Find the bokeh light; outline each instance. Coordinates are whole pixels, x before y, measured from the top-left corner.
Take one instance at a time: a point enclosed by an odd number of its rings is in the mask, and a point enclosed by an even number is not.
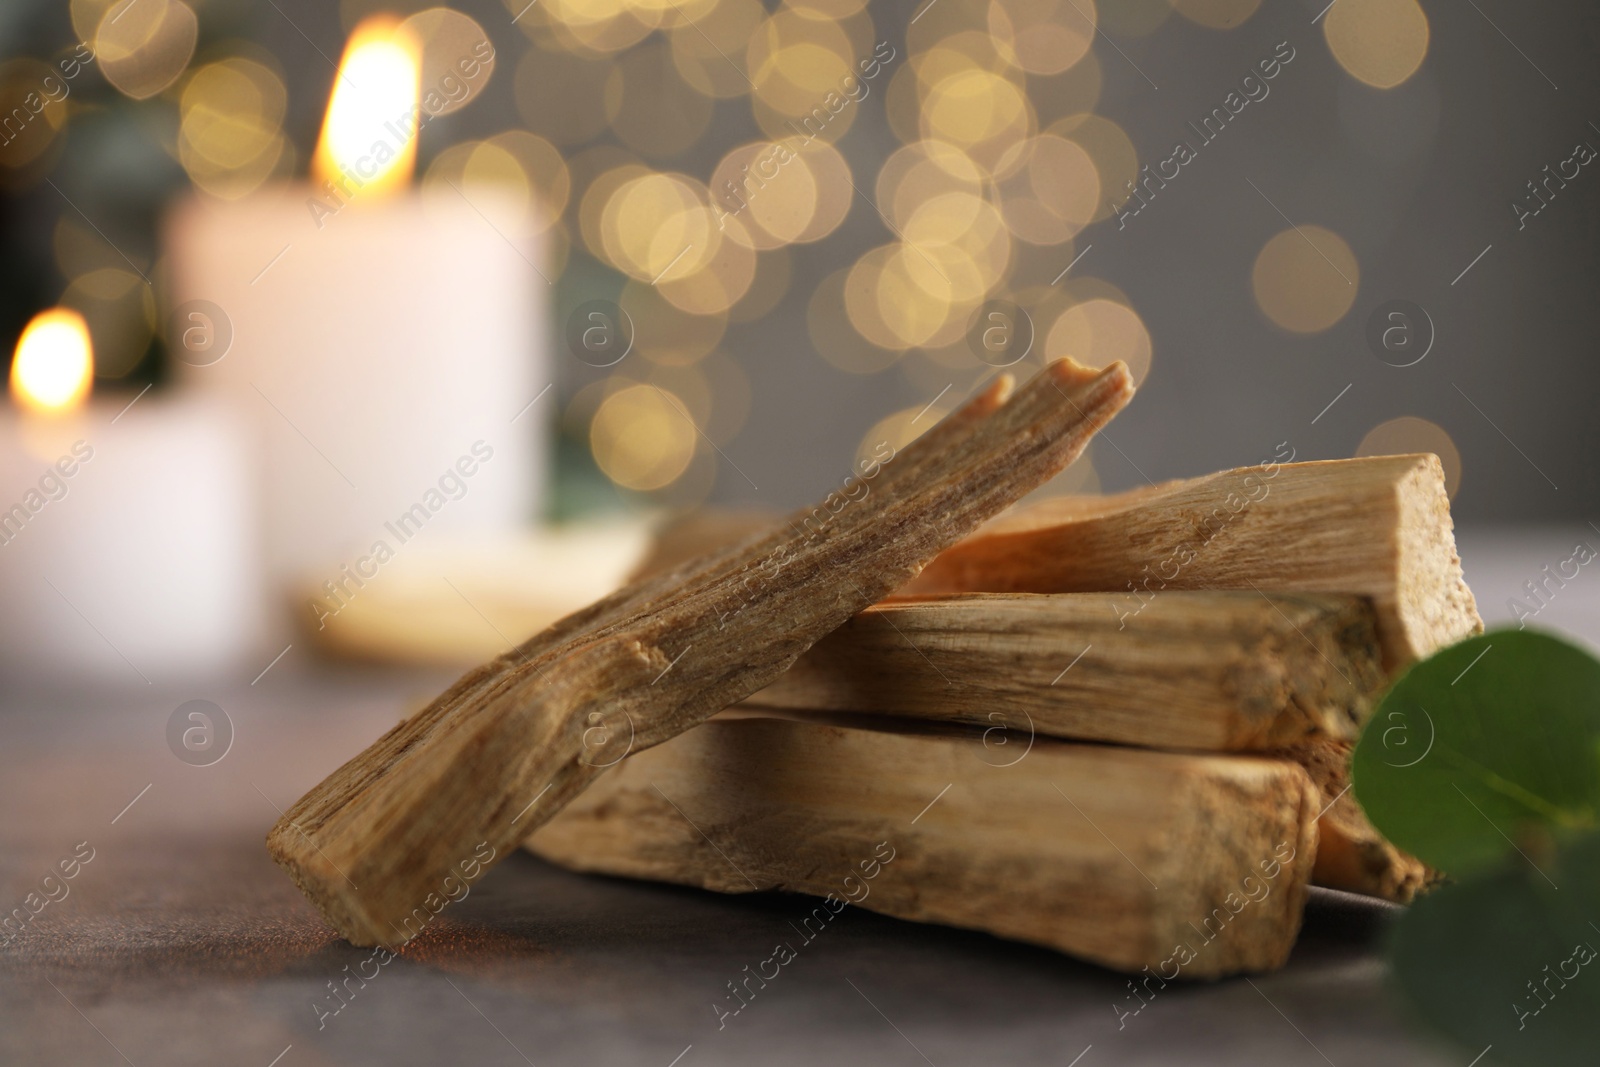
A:
[[[281,130],[288,95],[280,74],[252,58],[231,57],[204,65],[190,75],[180,95],[179,160],[195,185],[211,195],[233,200],[254,190],[281,165],[292,161],[292,152]]]
[[[1022,85],[1003,75],[968,64],[961,64],[930,83],[920,116],[923,136],[944,140],[963,150],[991,174],[1001,174],[1003,162],[1020,167],[1022,160],[1016,147],[1034,131],[1034,111]],[[917,70],[934,69],[944,65],[936,61],[932,52],[928,61]]]
[[[1152,351],[1151,337],[1138,314],[1127,304],[1103,297],[1096,297],[1068,307],[1048,327],[1044,343],[1044,356],[1049,361],[1068,356],[1087,367],[1102,368],[1119,359],[1127,364],[1136,386],[1142,385],[1150,370]]]
[[[749,242],[752,248],[771,249],[794,242],[809,228],[819,205],[819,187],[814,172],[797,151],[798,138],[771,142],[753,142],[738,146],[724,156],[713,171],[708,188],[720,220],[731,215],[741,223],[737,239]]]
[[[132,371],[146,353],[156,324],[156,306],[151,286],[125,268],[100,268],[74,278],[60,299],[60,304],[80,314],[88,329],[93,344],[96,374],[103,378],[120,378]]]
[[[33,59],[18,59],[0,64],[0,116],[30,115],[30,120],[24,123],[13,122],[5,131],[8,139],[0,144],[0,174],[7,185],[25,184],[48,158],[46,154],[56,143],[57,134],[67,123],[68,109],[64,104],[64,96],[53,100],[62,90],[49,91],[50,87],[62,85],[59,73],[55,68]]]
[[[692,272],[685,274],[667,270],[656,286],[666,300],[683,311],[702,316],[723,316],[746,295],[755,278],[757,257],[742,223],[736,218],[718,218],[722,233],[711,254]]]
[[[1280,232],[1269,240],[1257,256],[1252,273],[1252,286],[1259,308],[1275,323],[1292,332],[1309,333],[1323,331],[1339,321],[1356,301],[1360,274],[1355,254],[1341,237],[1324,227],[1303,225]]]
[[[1367,84],[1382,89],[1393,88],[1410,78],[1421,65],[1427,54],[1430,32],[1427,16],[1416,0],[1338,0],[1323,20],[1323,33],[1334,58],[1350,75]]]
[[[644,491],[661,489],[684,475],[694,455],[697,433],[690,416],[679,399],[652,385],[628,385],[603,399],[589,427],[590,446],[596,462],[607,477],[623,488]]]
[[[752,84],[752,108],[758,123],[770,137],[811,136],[834,142],[851,128],[861,110],[859,105],[873,90],[877,79],[866,79],[856,57],[871,53],[871,23],[864,13],[837,22],[820,20],[789,8],[782,8],[767,18],[750,38],[745,55],[747,72]]]
[[[496,65],[496,52],[483,28],[472,18],[451,8],[433,7],[407,17],[401,24],[401,30],[411,38],[418,50],[418,67],[424,103],[429,113],[438,116],[458,111],[477,98],[489,82]]]
[[[716,223],[703,187],[686,175],[648,172],[622,182],[606,200],[600,219],[601,246],[608,262],[621,271],[652,284],[684,278],[703,268],[717,252],[724,232]]]
[[[1130,186],[1139,176],[1138,155],[1132,141],[1120,126],[1107,118],[1082,111],[1051,122],[1046,132],[1070,140],[1084,150],[1093,162],[1098,175],[1101,198],[1093,216],[1094,221],[1110,217],[1116,208],[1131,195]]]
[[[458,194],[466,196],[496,229],[505,233],[542,233],[555,225],[567,203],[571,190],[570,176],[558,150],[546,140],[523,130],[511,130],[482,141],[469,141],[447,148],[433,160],[424,176],[422,186],[452,198]],[[482,197],[472,190],[489,190],[492,196]]]
[[[1094,40],[1096,8],[1093,0],[989,0],[987,26],[994,39],[1010,52],[1017,67],[1032,74],[1051,75],[1063,72],[1081,60],[1087,53]]]
[[[1027,155],[1027,163],[998,184],[1001,210],[1006,223],[1016,237],[1035,245],[1056,245],[1068,241],[1095,217],[1103,202],[1098,170],[1092,158],[1077,142],[1052,134],[1032,138],[1017,150]]]
[[[98,24],[94,38],[94,50],[99,69],[108,82],[125,95],[137,100],[150,98],[176,82],[186,68],[194,52],[198,34],[198,21],[192,9],[180,0],[141,0],[139,4],[117,6],[107,10]]]

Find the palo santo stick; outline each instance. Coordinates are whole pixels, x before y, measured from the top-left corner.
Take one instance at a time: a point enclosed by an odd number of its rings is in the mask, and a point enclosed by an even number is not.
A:
[[[1123,591],[1122,613],[1134,614],[1167,589],[1257,589],[1268,592],[1360,593],[1373,600],[1387,668],[1394,669],[1483,628],[1472,595],[1462,578],[1440,463],[1430,454],[1290,464],[1267,463],[1100,498],[1062,498],[1041,503],[1000,518],[935,560],[903,593]]]
[[[993,767],[980,740],[935,732],[867,729],[806,720],[742,715],[737,709],[622,764],[528,840],[530,850],[572,869],[687,884],[730,893],[783,888],[825,896],[805,928],[823,925],[846,899],[891,916],[976,929],[1046,946],[1129,972],[1146,967],[1163,977],[1210,977],[1279,967],[1297,935],[1316,845],[1316,788],[1294,763],[1249,757],[1177,754],[1041,740],[1014,766]]]
[[[638,583],[574,615],[465,677],[426,709],[393,729],[298,801],[268,834],[269,851],[337,930],[358,945],[397,944],[408,938],[405,920],[444,895],[456,867],[488,845],[497,856],[578,794],[611,762],[672,737],[771,681],[814,641],[915,575],[930,558],[1070,463],[1092,435],[1132,397],[1131,379],[1122,363],[1097,374],[1064,360],[1045,369],[1001,407],[1009,383],[1004,379],[881,468],[878,485],[862,480],[789,525],[659,579]],[[623,739],[597,755],[589,741],[598,734]]]
[[[1284,749],[1274,754],[1297,761],[1305,768],[1322,795],[1319,824],[1320,842],[1312,877],[1315,884],[1406,904],[1442,879],[1442,874],[1391,844],[1372,826],[1349,787],[1351,742],[1320,740]]]
[[[892,600],[867,609],[819,642],[776,681],[746,701],[764,707],[878,713],[999,726],[1020,745],[1032,734],[1158,747],[1224,751],[1281,747],[1315,736],[1354,739],[1384,678],[1370,604],[1360,597],[1261,595],[1254,592],[1172,592],[1157,598],[1135,618],[1120,620],[1121,598],[1113,594],[975,594],[920,600]]]

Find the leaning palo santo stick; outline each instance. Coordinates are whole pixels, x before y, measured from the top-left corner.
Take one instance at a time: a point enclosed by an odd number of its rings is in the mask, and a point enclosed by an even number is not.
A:
[[[917,574],[929,559],[1072,462],[1093,434],[1132,396],[1131,378],[1119,362],[1098,375],[1063,359],[1045,369],[1001,407],[1009,382],[1003,379],[881,469],[878,486],[865,480],[775,531],[666,576],[636,584],[576,614],[465,677],[423,711],[396,727],[298,801],[270,831],[271,854],[339,932],[357,945],[397,944],[409,937],[403,921],[444,893],[454,868],[486,843],[500,854],[568,802],[616,759],[674,736],[771,681],[816,640]],[[588,744],[599,724],[605,737],[627,737],[620,751],[598,755]]]
[[[1430,454],[1291,464],[1267,463],[1100,498],[1063,498],[1034,505],[998,519],[930,564],[905,593],[1118,591],[1125,594],[1120,612],[1132,617],[1165,589],[1257,589],[1267,592],[1359,593],[1373,600],[1387,668],[1394,669],[1481,629],[1482,623],[1461,573],[1440,462]]]
[[[1008,766],[985,765],[998,754],[976,739],[909,727],[892,731],[744,714],[735,709],[651,751],[633,756],[531,837],[527,845],[539,855],[574,869],[742,892],[789,889],[833,898],[816,904],[798,937],[814,938],[846,901],[899,918],[971,928],[1056,949],[1122,970],[1194,978],[1273,969],[1285,962],[1297,934],[1316,845],[1317,792],[1299,765],[1241,756],[1187,755],[1040,740],[1023,760]]]
[[[775,682],[746,701],[759,706],[892,714],[1003,727],[1017,738],[1030,734],[1158,747],[1229,751],[1281,747],[1318,736],[1353,740],[1370,711],[1372,696],[1384,680],[1370,605],[1359,597],[1185,591],[1158,597],[1136,618],[1120,620],[1121,598],[1114,594],[970,594],[919,600],[892,600],[869,608],[820,641]]]

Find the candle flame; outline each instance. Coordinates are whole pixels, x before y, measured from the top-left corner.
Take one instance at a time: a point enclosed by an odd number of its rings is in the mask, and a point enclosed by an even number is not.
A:
[[[389,193],[407,184],[415,165],[417,120],[420,95],[420,54],[415,40],[391,17],[378,15],[361,22],[352,33],[342,58],[312,166],[316,178],[332,182],[346,194]]]
[[[65,308],[53,308],[37,314],[25,328],[16,347],[10,378],[11,391],[24,409],[45,414],[62,413],[80,406],[90,391],[93,372],[92,344],[85,321],[79,313]]]

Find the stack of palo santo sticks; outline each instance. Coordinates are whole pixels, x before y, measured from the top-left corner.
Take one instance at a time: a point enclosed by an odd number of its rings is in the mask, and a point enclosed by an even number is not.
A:
[[[401,944],[417,931],[459,860],[487,841],[501,854],[518,844],[572,869],[744,892],[782,889],[817,895],[806,936],[851,903],[896,917],[989,931],[1120,969],[1201,978],[1278,968],[1290,955],[1311,883],[1407,902],[1434,874],[1374,831],[1348,791],[1348,752],[1389,678],[1410,662],[1482,628],[1458,562],[1440,462],[1428,454],[1295,464],[1287,444],[1259,465],[1105,498],[1060,498],[1001,513],[1069,463],[1133,393],[1121,364],[1096,374],[1062,360],[1016,392],[1002,379],[892,459],[868,465],[818,507],[751,534],[748,520],[701,520],[664,538],[638,581],[477,669],[296,803],[268,837],[272,853],[338,930],[357,944]]]

